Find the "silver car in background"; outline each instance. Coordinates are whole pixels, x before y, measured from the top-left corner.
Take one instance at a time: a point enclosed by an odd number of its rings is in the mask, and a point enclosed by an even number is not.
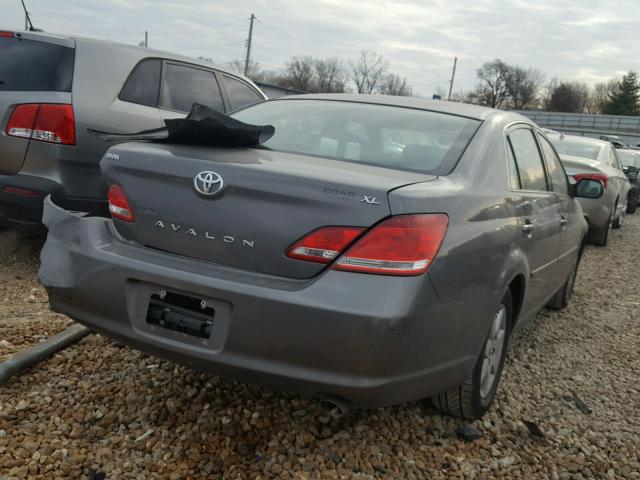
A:
[[[607,244],[610,228],[621,228],[627,206],[628,194],[630,190],[630,183],[624,172],[614,145],[610,142],[591,138],[567,135],[547,132],[548,137],[559,154],[568,176],[572,177],[576,181],[584,179],[592,179],[600,181],[606,189],[603,196],[597,199],[580,198],[579,201],[589,224],[588,242],[603,247]]]

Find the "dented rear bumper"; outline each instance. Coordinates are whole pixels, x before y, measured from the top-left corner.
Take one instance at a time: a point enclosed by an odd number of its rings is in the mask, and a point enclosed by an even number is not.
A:
[[[47,290],[52,308],[94,329],[148,353],[217,374],[301,393],[339,397],[357,406],[381,406],[415,400],[459,385],[472,369],[483,338],[488,309],[492,299],[478,297],[449,304],[439,303],[427,276],[409,277],[390,277],[328,270],[312,279],[296,280],[249,272],[174,255],[132,243],[120,237],[109,219],[88,216],[63,210],[46,199],[43,220],[50,232],[41,255],[40,280]],[[205,339],[166,329],[147,321],[150,299],[164,291],[200,298],[216,310],[210,337]]]

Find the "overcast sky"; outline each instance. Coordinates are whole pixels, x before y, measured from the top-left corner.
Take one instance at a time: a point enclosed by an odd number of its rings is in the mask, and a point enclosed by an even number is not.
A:
[[[485,62],[498,57],[507,62],[542,70],[547,76],[594,83],[637,68],[640,57],[640,2],[620,0],[603,1],[591,0],[419,0],[411,2],[328,0],[309,1],[305,0],[184,0],[178,1],[118,0],[26,0],[34,25],[47,31],[110,39],[128,43],[139,43],[148,29],[150,46],[197,57],[204,56],[221,65],[243,57],[250,16],[253,12],[259,20],[255,25],[252,58],[268,69],[280,68],[293,55],[311,55],[317,57],[355,58],[362,48],[374,49],[388,59],[392,71],[406,77],[417,93],[430,96],[437,87],[447,88],[454,56],[458,57],[458,73],[453,91],[472,88],[475,83],[475,69]],[[0,28],[24,28],[24,19],[19,0],[0,0]]]

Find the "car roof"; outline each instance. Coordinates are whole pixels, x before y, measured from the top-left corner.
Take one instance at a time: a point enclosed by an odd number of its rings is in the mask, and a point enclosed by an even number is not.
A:
[[[500,114],[509,116],[524,122],[532,124],[530,120],[523,116],[513,113],[480,106],[463,103],[439,100],[432,100],[415,97],[397,96],[373,94],[306,94],[281,97],[269,101],[289,101],[298,99],[340,101],[358,103],[362,103],[420,109],[463,116],[479,120],[484,120],[493,115]]]
[[[46,32],[16,31],[23,38],[33,40],[45,41],[49,39],[64,40],[71,40],[76,42],[93,43],[111,46],[115,49],[136,52],[142,57],[155,57],[184,62],[209,68],[213,68],[217,70],[245,80],[252,84],[254,83],[243,75],[210,62],[187,56],[167,51],[133,45],[105,39],[99,39],[80,36],[76,35],[60,34]]]

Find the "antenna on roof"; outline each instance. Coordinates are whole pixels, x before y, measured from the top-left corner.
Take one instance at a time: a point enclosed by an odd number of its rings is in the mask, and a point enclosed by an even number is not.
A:
[[[38,29],[34,27],[31,21],[29,14],[25,5],[24,0],[20,0],[25,13],[25,21],[26,19],[25,25],[25,29],[27,29],[30,31],[43,31],[40,29]]]

